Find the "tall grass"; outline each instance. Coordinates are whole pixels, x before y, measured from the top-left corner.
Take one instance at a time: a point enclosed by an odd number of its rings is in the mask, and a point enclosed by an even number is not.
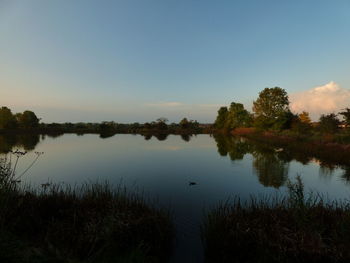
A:
[[[350,207],[348,203],[335,201],[331,202],[324,200],[320,195],[310,194],[305,196],[302,182],[298,177],[297,182],[288,184],[289,193],[288,197],[281,197],[253,198],[249,201],[243,202],[238,198],[220,205],[208,214],[202,226],[202,237],[205,248],[205,254],[206,262],[350,262]]]
[[[88,184],[78,187],[73,187],[65,185],[45,184],[40,189],[21,186],[14,169],[15,161],[7,159],[1,159],[0,165],[0,262],[166,262],[171,252],[173,233],[173,227],[169,213],[164,210],[157,209],[147,204],[144,198],[136,194],[129,193],[122,187],[113,188],[109,183],[99,184]]]

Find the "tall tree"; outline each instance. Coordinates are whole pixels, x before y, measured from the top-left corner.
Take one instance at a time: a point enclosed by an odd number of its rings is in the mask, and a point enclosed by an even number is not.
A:
[[[225,124],[225,128],[234,129],[240,127],[249,127],[252,123],[252,117],[250,113],[245,109],[244,108],[243,104],[239,103],[232,102],[230,106],[230,108],[226,118]]]
[[[215,127],[219,129],[225,128],[224,127],[227,118],[228,112],[228,111],[227,107],[220,107],[219,111],[218,109],[218,114],[216,119],[215,122]]]
[[[256,125],[262,128],[271,128],[280,129],[285,128],[286,124],[290,121],[291,114],[289,108],[289,101],[287,92],[283,89],[278,87],[272,88],[266,88],[260,92],[257,100],[253,102],[253,109],[256,120]]]
[[[39,120],[34,112],[30,111],[27,110],[22,113],[18,114],[16,114],[17,121],[19,126],[22,128],[34,128],[38,126],[39,124]]]
[[[14,116],[9,108],[5,107],[1,107],[0,110],[0,129],[8,129],[15,128],[17,123],[16,120],[15,116]]]
[[[180,122],[180,124],[179,122],[180,127],[184,129],[189,128],[190,124],[190,122],[186,119],[188,118],[183,118]]]
[[[319,127],[322,132],[332,133],[337,131],[338,127],[338,126],[340,123],[339,119],[338,119],[336,114],[332,113],[327,115],[322,114],[319,120]]]

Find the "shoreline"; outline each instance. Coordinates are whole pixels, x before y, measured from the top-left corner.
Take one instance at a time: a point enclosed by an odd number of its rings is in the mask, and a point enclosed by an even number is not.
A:
[[[269,131],[258,131],[252,128],[240,128],[242,129],[237,129],[230,132],[231,136],[240,136],[259,143],[268,144],[272,147],[278,147],[282,151],[288,151],[295,152],[306,158],[318,158],[322,163],[331,165],[335,163],[339,165],[350,165],[350,143],[342,143],[336,142],[331,138],[336,135],[328,135],[326,134],[320,137],[312,136],[300,136],[285,134]]]

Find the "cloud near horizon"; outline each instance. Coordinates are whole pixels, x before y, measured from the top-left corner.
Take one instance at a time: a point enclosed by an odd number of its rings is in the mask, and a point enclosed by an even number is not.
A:
[[[345,108],[350,106],[350,90],[348,89],[342,88],[335,82],[332,81],[324,85],[316,87],[309,90],[296,93],[290,95],[290,106],[291,110],[295,113],[299,113],[303,111],[306,111],[310,113],[310,117],[314,120],[317,120],[321,114],[336,113]]]

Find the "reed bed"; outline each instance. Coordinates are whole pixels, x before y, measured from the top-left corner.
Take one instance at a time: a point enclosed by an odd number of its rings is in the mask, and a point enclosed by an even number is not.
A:
[[[87,184],[73,187],[65,185],[45,184],[39,189],[21,185],[14,171],[15,160],[1,159],[0,167],[0,262],[126,262],[166,262],[170,256],[174,231],[169,211],[158,209],[146,203],[145,197],[127,191],[121,186],[114,188],[108,183]]]
[[[239,198],[223,203],[207,214],[202,227],[202,238],[204,245],[206,262],[316,262],[350,262],[350,205],[344,201],[326,201],[322,196],[312,193],[305,196],[302,182],[298,176],[297,182],[288,184],[289,193],[288,197],[278,197],[252,198],[246,202],[242,202]]]

